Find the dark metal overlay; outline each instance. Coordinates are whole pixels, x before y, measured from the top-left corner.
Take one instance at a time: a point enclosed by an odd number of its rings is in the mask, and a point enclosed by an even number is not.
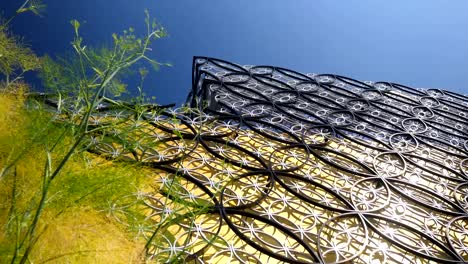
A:
[[[148,241],[148,258],[154,260],[177,258],[200,263],[461,263],[468,261],[468,97],[439,89],[415,89],[390,82],[363,82],[332,74],[303,74],[283,68],[268,66],[242,66],[213,58],[195,57],[193,71],[193,89],[186,104],[191,108],[148,112],[138,119],[124,122],[121,129],[116,128],[90,138],[90,151],[113,158],[118,157],[145,164],[155,172],[155,188],[137,192],[143,209],[151,223],[149,230],[141,230]],[[114,109],[95,115],[94,125],[104,124],[108,118],[122,118],[129,112]],[[134,145],[126,146],[119,143],[122,137],[133,139]],[[128,132],[123,127],[140,126],[140,130]],[[113,215],[120,218],[123,211],[114,208]]]

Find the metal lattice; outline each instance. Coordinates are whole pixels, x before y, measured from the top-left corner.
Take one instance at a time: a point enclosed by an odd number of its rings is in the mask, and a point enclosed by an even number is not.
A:
[[[287,262],[298,263],[462,263],[468,260],[468,97],[439,89],[415,89],[394,83],[380,82],[361,82],[342,76],[323,74],[304,74],[272,66],[242,66],[216,59],[198,57],[194,59],[193,88],[187,102],[192,108],[145,114],[143,120],[129,121],[102,136],[97,135],[90,140],[91,151],[113,158],[118,157],[140,162],[155,170],[156,187],[138,194],[150,222],[159,223],[166,221],[158,230],[162,237],[148,247],[148,257],[155,260],[173,257],[201,263],[233,262],[246,263]],[[127,112],[113,110],[94,117],[96,126],[111,118],[122,118]],[[136,143],[130,148],[119,143],[121,137]],[[137,132],[125,132],[124,126],[141,127]],[[155,230],[144,230],[148,239]]]

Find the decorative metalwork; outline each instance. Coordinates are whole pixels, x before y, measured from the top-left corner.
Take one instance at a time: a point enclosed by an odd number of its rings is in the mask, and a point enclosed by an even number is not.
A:
[[[90,138],[90,151],[109,157],[137,161],[154,170],[156,187],[138,193],[142,208],[157,230],[142,230],[149,242],[148,253],[149,259],[179,258],[198,263],[282,263],[468,263],[468,97],[439,89],[416,89],[389,82],[363,82],[342,76],[326,74],[304,74],[278,67],[264,66],[242,66],[213,58],[195,57],[193,72],[193,89],[186,101],[190,108],[147,112],[138,120],[128,119],[122,126]],[[96,125],[105,124],[105,120],[129,116],[128,112],[113,109],[94,116]],[[141,126],[140,130],[125,131],[128,126]],[[154,241],[155,231],[161,236]],[[117,210],[114,217],[123,217]]]

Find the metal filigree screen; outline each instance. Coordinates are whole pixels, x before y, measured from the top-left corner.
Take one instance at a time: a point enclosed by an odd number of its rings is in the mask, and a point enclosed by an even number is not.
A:
[[[198,57],[194,59],[193,88],[187,102],[190,108],[148,113],[140,120],[123,122],[121,128],[90,138],[90,151],[110,157],[120,157],[145,164],[154,170],[155,186],[139,194],[142,209],[158,229],[159,239],[152,240],[155,230],[142,230],[148,241],[148,258],[154,260],[173,257],[196,263],[436,263],[461,263],[468,260],[468,97],[436,89],[423,90],[386,82],[361,82],[342,76],[323,74],[303,74],[277,67],[263,66],[242,66],[216,59]],[[123,118],[128,112],[112,110],[94,116],[96,125],[103,124],[107,118]],[[130,148],[119,143],[121,137],[133,139],[136,147]],[[136,132],[126,133],[125,126],[142,127]],[[116,210],[115,217],[124,217]]]

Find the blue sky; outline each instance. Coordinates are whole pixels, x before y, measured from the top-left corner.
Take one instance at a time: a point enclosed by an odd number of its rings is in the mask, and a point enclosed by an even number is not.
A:
[[[111,34],[132,26],[143,32],[143,11],[146,7],[169,32],[170,36],[155,43],[152,56],[162,62],[170,62],[175,65],[153,73],[146,83],[146,93],[156,96],[159,103],[183,103],[190,88],[192,56],[197,55],[215,57],[243,64],[265,64],[290,68],[301,72],[334,73],[361,80],[390,81],[416,87],[439,88],[466,94],[468,88],[468,1],[417,0],[409,1],[349,0],[343,1],[321,0],[197,0],[82,0],[78,1],[44,0],[48,7],[43,18],[26,15],[17,18],[12,25],[13,31],[22,36],[40,54],[59,54],[71,49],[70,44],[73,34],[69,21],[74,18],[82,22],[82,32],[88,44],[109,43]],[[6,15],[23,1],[17,0],[2,0],[0,6]]]

